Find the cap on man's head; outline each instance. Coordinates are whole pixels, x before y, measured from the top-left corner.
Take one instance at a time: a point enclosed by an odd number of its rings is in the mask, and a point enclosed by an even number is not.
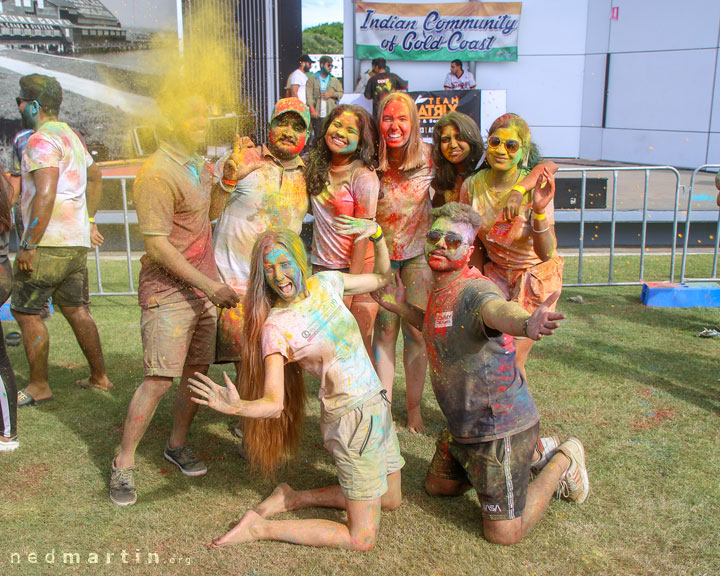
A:
[[[307,130],[309,130],[311,126],[310,113],[308,108],[299,98],[293,97],[279,99],[274,106],[270,120],[271,122],[283,114],[290,112],[295,112],[301,117]]]
[[[304,54],[299,58],[299,62],[308,62],[312,64],[314,62],[308,54]]]
[[[37,74],[30,74],[20,78],[19,82],[20,88],[20,98],[30,101],[35,100],[43,107],[55,114],[59,112],[63,96],[61,86],[57,80],[53,77]]]

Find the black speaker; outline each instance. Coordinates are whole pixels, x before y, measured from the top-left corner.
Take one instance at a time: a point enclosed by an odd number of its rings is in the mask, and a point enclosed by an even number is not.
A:
[[[556,179],[556,191],[554,201],[554,209],[569,209],[580,208],[582,178],[568,178],[562,177]],[[607,178],[589,177],[586,180],[585,209],[607,209]]]

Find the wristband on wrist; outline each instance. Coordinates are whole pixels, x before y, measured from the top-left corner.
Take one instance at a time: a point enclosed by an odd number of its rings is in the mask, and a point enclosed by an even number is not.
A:
[[[377,243],[377,242],[384,237],[383,232],[380,226],[378,225],[377,224],[377,229],[375,233],[369,237],[370,241],[374,242],[372,243]]]
[[[550,231],[550,226],[547,226],[546,228],[539,230],[537,230],[533,228],[533,232],[536,233],[543,233],[548,231],[549,229]]]
[[[227,180],[223,177],[218,183],[221,189],[228,193],[229,193],[233,192],[237,184],[237,181]]]
[[[531,317],[528,317],[525,321],[523,325],[522,331],[522,335],[525,337],[528,337],[528,333],[527,332],[530,320]]]
[[[91,223],[95,223],[95,218],[93,217],[89,217],[89,222]]]
[[[20,243],[20,248],[24,250],[33,250],[37,249],[37,245],[35,244],[29,244],[27,240],[23,240],[21,244]]]
[[[523,196],[526,192],[526,188],[519,184],[514,185],[511,190],[516,190],[520,192]]]
[[[536,220],[544,220],[546,217],[546,213],[543,213],[545,212],[539,214],[533,211],[533,219]]]

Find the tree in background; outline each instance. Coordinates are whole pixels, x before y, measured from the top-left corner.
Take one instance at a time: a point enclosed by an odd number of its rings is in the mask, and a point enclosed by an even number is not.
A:
[[[343,54],[343,24],[340,22],[334,22],[320,25],[305,29],[302,35],[303,53],[314,54]]]

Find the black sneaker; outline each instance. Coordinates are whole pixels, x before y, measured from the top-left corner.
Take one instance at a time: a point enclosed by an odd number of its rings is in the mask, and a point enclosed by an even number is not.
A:
[[[206,474],[207,468],[203,462],[196,457],[188,446],[183,446],[175,448],[170,448],[167,444],[163,455],[167,460],[179,467],[183,474],[194,477]]]
[[[137,500],[137,495],[133,477],[133,472],[138,468],[134,466],[122,468],[115,468],[114,461],[111,466],[110,486],[109,493],[111,501],[118,506],[127,506],[135,504]]]

